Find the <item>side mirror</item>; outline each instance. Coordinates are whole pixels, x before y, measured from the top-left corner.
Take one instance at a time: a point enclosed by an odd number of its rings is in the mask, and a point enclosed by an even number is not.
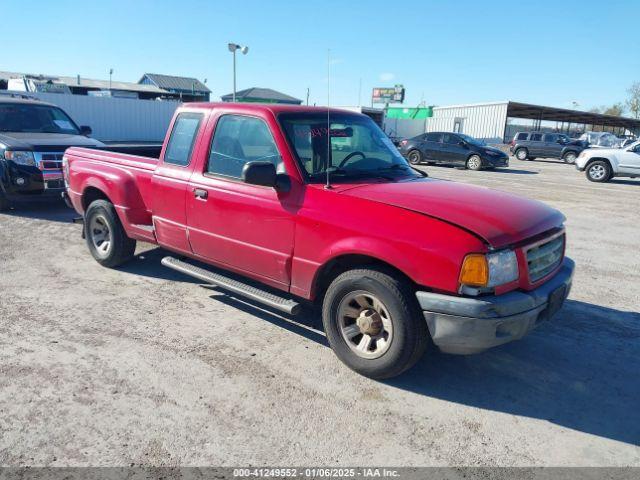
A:
[[[88,136],[92,134],[92,130],[90,126],[86,126],[86,125],[84,126],[80,126],[80,134],[84,136]]]
[[[242,177],[243,182],[250,184],[271,187],[276,187],[277,183],[277,177],[276,168],[274,164],[270,162],[258,161],[252,161],[246,163],[243,168]]]

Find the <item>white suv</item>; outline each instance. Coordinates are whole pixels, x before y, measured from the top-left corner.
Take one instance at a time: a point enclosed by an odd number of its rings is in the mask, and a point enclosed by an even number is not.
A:
[[[623,148],[589,148],[582,151],[579,155],[575,163],[576,167],[579,171],[586,171],[587,179],[594,182],[606,182],[615,177],[640,177],[640,141],[637,141]]]

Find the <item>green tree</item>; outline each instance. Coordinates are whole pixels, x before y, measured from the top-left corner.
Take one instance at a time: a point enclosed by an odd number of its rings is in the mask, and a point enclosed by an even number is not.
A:
[[[619,102],[618,102],[606,108],[602,111],[603,114],[615,116],[622,116],[624,112],[625,109],[623,104]]]
[[[640,82],[636,82],[631,85],[627,92],[629,96],[627,100],[626,104],[630,111],[636,119],[640,117]]]

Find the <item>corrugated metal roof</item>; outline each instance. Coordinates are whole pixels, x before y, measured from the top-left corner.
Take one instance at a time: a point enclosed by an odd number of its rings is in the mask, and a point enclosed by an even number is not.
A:
[[[147,85],[129,82],[113,81],[111,83],[107,80],[97,80],[80,77],[80,83],[78,83],[78,77],[59,76],[11,72],[0,71],[0,79],[8,80],[12,78],[19,78],[28,77],[36,79],[49,80],[65,84],[70,87],[80,87],[102,89],[124,90],[129,91],[162,94],[168,93],[166,91],[153,85]]]
[[[145,73],[141,79],[140,82],[146,77],[159,88],[171,91],[175,91],[190,92],[194,91],[198,93],[210,93],[210,90],[201,82],[198,79],[190,77],[183,77],[160,74],[149,73]]]
[[[274,90],[267,88],[254,87],[236,92],[236,99],[252,99],[281,102],[286,103],[292,103],[301,104],[303,101],[296,98]],[[231,93],[220,97],[224,101],[230,101],[234,97]]]

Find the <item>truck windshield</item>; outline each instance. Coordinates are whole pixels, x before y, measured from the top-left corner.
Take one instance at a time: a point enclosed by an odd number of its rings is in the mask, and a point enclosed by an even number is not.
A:
[[[327,169],[329,167],[332,181],[342,178],[371,177],[394,179],[398,177],[412,177],[419,176],[407,163],[389,139],[369,117],[331,112],[328,119],[326,112],[313,113],[281,114],[279,120],[288,140],[307,176],[310,182],[325,182]]]
[[[70,118],[60,109],[55,107],[44,105],[14,104],[10,103],[0,104],[0,131],[9,132],[38,133],[54,133],[79,135],[78,128]]]

